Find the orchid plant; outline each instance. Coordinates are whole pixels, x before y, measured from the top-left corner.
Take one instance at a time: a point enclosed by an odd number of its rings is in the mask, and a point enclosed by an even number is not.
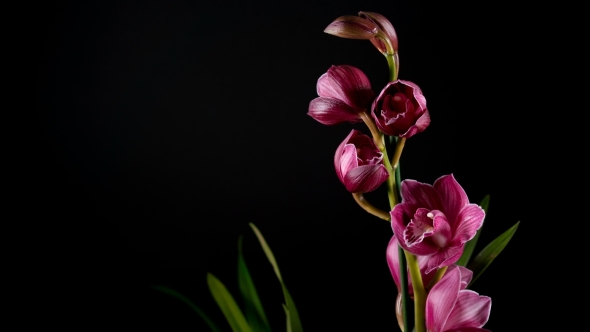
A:
[[[381,14],[370,12],[359,12],[357,16],[347,15],[336,18],[323,32],[343,38],[369,40],[386,58],[389,70],[389,81],[379,94],[375,94],[368,78],[360,69],[349,65],[332,65],[317,81],[317,97],[309,103],[308,115],[323,125],[364,122],[371,136],[353,129],[337,148],[334,157],[334,165],[337,176],[359,206],[372,215],[391,223],[393,234],[386,250],[386,260],[398,292],[395,302],[395,313],[400,331],[433,332],[462,332],[490,331],[484,327],[490,316],[491,298],[468,289],[507,245],[518,227],[518,222],[486,246],[477,256],[472,257],[489,204],[489,195],[478,204],[471,203],[466,193],[453,174],[443,175],[431,184],[409,179],[401,180],[399,162],[406,140],[427,129],[431,121],[425,98],[419,86],[410,81],[398,79],[399,67],[398,38],[392,24]],[[232,330],[237,332],[272,331],[242,254],[240,238],[239,244],[238,279],[245,314],[222,282],[211,274],[207,275],[208,287]],[[274,256],[258,228],[250,224],[281,285],[285,301],[283,305],[288,332],[303,332],[302,325],[294,302],[284,283]],[[371,204],[364,195],[383,185],[387,187],[389,209],[383,210]],[[154,286],[158,290],[174,296],[190,305],[205,321],[212,331],[222,331],[196,305],[179,293],[167,287]],[[408,314],[413,311],[413,320]]]
[[[376,97],[368,78],[360,69],[349,65],[333,66],[317,80],[318,97],[310,102],[308,113],[312,118],[325,125],[364,122],[372,137],[353,129],[336,150],[334,164],[338,177],[360,207],[375,216],[391,223],[393,235],[387,249],[387,261],[398,291],[396,314],[401,331],[411,331],[408,306],[413,300],[414,310],[413,329],[417,332],[472,331],[490,331],[482,327],[488,322],[492,299],[467,289],[505,247],[518,227],[518,223],[494,240],[474,258],[470,260],[482,226],[489,201],[489,195],[478,205],[470,202],[464,190],[452,174],[440,176],[432,185],[408,179],[401,181],[399,162],[406,140],[428,128],[431,120],[425,97],[418,85],[410,81],[398,79],[399,69],[398,39],[393,25],[381,14],[370,12],[359,12],[357,16],[347,15],[336,18],[323,32],[343,38],[369,40],[387,59],[389,70],[389,82]],[[362,195],[386,184],[390,207],[388,211],[377,208]],[[387,156],[393,150],[392,157]]]

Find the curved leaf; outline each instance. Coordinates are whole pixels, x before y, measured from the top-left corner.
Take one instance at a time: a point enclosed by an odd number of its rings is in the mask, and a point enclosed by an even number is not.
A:
[[[474,238],[469,241],[465,244],[464,251],[461,257],[456,264],[462,266],[466,266],[470,259],[472,255],[480,235],[483,227],[483,223],[482,226],[478,229]],[[483,209],[487,217],[488,209],[489,205],[490,195],[486,195],[479,204]],[[484,220],[485,223],[485,217]]]
[[[206,314],[191,301],[183,295],[176,291],[167,287],[158,285],[152,285],[151,288],[172,296],[180,300],[191,307],[206,323],[213,332],[221,332],[221,330],[208,318]]]
[[[238,242],[238,281],[241,294],[244,301],[245,309],[245,314],[248,322],[254,331],[267,332],[271,331],[269,324],[257,292],[243,256],[242,247],[243,237],[240,235]]]
[[[491,263],[502,251],[510,241],[517,229],[520,221],[516,223],[516,224],[499,236],[484,248],[474,259],[467,268],[473,271],[473,277],[468,287],[472,285],[475,281],[485,270]]]
[[[209,273],[207,275],[207,282],[211,293],[227,320],[229,324],[234,332],[252,332],[252,331],[240,309],[226,287],[213,274]]]
[[[287,317],[288,326],[287,327],[287,332],[303,332],[303,331],[299,315],[294,302],[291,296],[283,282],[276,260],[270,248],[262,235],[258,229],[253,223],[248,223],[253,230],[256,235],[267,258],[273,267],[275,273],[281,284],[285,300],[285,310]]]

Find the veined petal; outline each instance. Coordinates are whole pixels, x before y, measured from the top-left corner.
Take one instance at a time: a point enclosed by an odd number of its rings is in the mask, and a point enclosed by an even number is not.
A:
[[[475,204],[469,204],[462,209],[457,217],[457,222],[452,226],[455,228],[454,233],[454,241],[459,241],[460,243],[464,243],[472,239],[475,235],[478,229],[482,226],[485,215],[485,211],[479,206]]]
[[[388,179],[389,175],[384,165],[378,164],[380,165],[364,165],[350,170],[348,173],[344,174],[344,183],[347,189],[348,190],[353,193],[364,193],[373,191],[380,185]]]
[[[360,16],[368,19],[373,22],[386,34],[390,41],[395,52],[397,53],[398,47],[398,38],[395,30],[393,26],[389,20],[382,15],[377,13],[371,12],[363,12],[361,11],[357,14]],[[370,41],[382,52],[386,52],[383,42],[375,38]]]
[[[398,246],[398,242],[395,234],[391,239],[387,247],[386,253],[386,257],[389,268],[393,278],[398,290],[398,293],[401,292],[400,272],[399,265]]]
[[[360,133],[360,132],[354,129],[352,129],[348,136],[344,139],[338,147],[334,156],[334,166],[337,174],[340,180],[343,181],[344,177],[344,176],[341,171],[341,160],[343,152],[344,149],[347,144],[352,136],[356,133]]]
[[[453,175],[451,174],[442,176],[435,181],[433,185],[435,189],[439,192],[440,196],[444,198],[443,201],[444,206],[443,210],[454,229],[456,229],[456,225],[454,224],[460,211],[469,203],[468,197],[463,189],[455,179]]]
[[[323,32],[343,38],[358,39],[371,39],[377,32],[377,25],[369,20],[359,17],[350,15],[346,15],[338,18],[329,25]]]
[[[429,332],[443,332],[447,320],[455,304],[459,293],[461,280],[460,269],[455,269],[446,272],[443,277],[430,291],[427,297],[425,313],[426,319],[426,326]]]
[[[439,194],[432,185],[423,183],[413,180],[408,179],[401,182],[401,191],[402,201],[408,205],[414,211],[420,208],[426,208],[430,210],[439,210],[444,211],[442,203]]]
[[[418,103],[420,108],[422,108],[422,109],[426,108],[426,100],[424,96],[420,87],[414,83],[410,81],[404,80],[397,80],[401,83],[412,89],[411,90],[414,97]]]
[[[491,298],[486,296],[481,296],[476,292],[469,290],[462,290],[459,293],[454,307],[445,324],[445,330],[459,330],[463,331],[464,328],[480,328],[487,323],[490,314],[491,306]]]
[[[463,252],[464,246],[455,246],[449,247],[441,248],[434,254],[430,257],[425,273],[430,273],[435,270],[442,267],[451,265],[457,262],[461,256]]]
[[[426,109],[424,113],[418,118],[415,124],[416,125],[411,126],[405,133],[398,135],[401,137],[409,138],[417,134],[422,132],[429,126],[431,121],[429,113],[427,109]]]
[[[371,87],[368,77],[358,68],[348,65],[343,65],[339,66],[333,66],[329,69],[327,74],[332,79],[332,83],[338,87],[334,87],[334,91],[339,91],[340,99],[358,111],[364,111],[369,109],[372,102],[373,102],[375,95]]]
[[[482,328],[473,328],[469,327],[467,328],[462,328],[458,329],[448,330],[445,332],[491,332],[490,330]]]
[[[431,218],[434,230],[434,234],[432,235],[431,239],[437,246],[442,247],[446,247],[452,238],[452,232],[451,227],[444,213],[443,212],[436,210],[428,212],[427,217]]]
[[[461,290],[464,290],[470,282],[471,281],[473,276],[473,272],[470,270],[462,266],[458,266],[457,264],[457,269],[458,267],[461,271]]]
[[[310,102],[308,113],[312,118],[325,125],[333,125],[345,122],[360,122],[361,119],[357,111],[340,100],[329,98],[317,97]]]
[[[351,170],[359,166],[358,163],[356,148],[353,144],[346,144],[342,151],[342,155],[340,159],[340,172],[345,176]]]

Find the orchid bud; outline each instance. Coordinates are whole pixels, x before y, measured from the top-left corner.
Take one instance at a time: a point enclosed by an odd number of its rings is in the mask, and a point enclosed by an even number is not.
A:
[[[344,38],[355,39],[368,40],[374,37],[378,31],[378,26],[369,20],[359,17],[350,15],[346,15],[338,18],[331,23],[324,31],[329,34]]]
[[[377,13],[369,12],[362,12],[362,11],[357,14],[361,17],[371,22],[376,24],[381,33],[388,39],[393,49],[392,51],[397,54],[398,48],[398,40],[396,32],[392,24],[382,15]],[[370,39],[372,43],[380,52],[385,53],[389,53],[387,46],[381,39],[375,37]]]
[[[426,104],[426,100],[423,95],[421,89],[415,84],[409,81],[397,80],[387,84],[373,103],[372,108],[372,115],[378,128],[387,135],[408,138],[425,130],[430,123],[430,116]]]
[[[335,154],[334,163],[337,175],[348,191],[355,193],[364,193],[373,191],[380,185],[387,180],[389,175],[383,163],[383,155],[375,145],[372,139],[358,131],[353,129],[343,142],[339,146]]]

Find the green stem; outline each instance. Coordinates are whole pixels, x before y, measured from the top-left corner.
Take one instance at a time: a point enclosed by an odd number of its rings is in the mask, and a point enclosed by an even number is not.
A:
[[[399,263],[400,267],[404,267],[400,271],[401,290],[402,298],[402,310],[403,324],[404,326],[403,331],[409,331],[408,307],[409,299],[408,293],[409,294],[408,278],[406,266],[406,259],[404,251],[402,247],[398,245],[398,251]]]
[[[411,279],[414,292],[414,304],[415,332],[426,332],[425,323],[426,292],[425,291],[418,263],[416,256],[406,251],[404,251],[410,272]]]
[[[377,208],[370,203],[366,200],[362,193],[352,193],[353,196],[355,200],[363,209],[371,214],[380,218],[387,221],[390,221],[390,217],[389,213]]]

